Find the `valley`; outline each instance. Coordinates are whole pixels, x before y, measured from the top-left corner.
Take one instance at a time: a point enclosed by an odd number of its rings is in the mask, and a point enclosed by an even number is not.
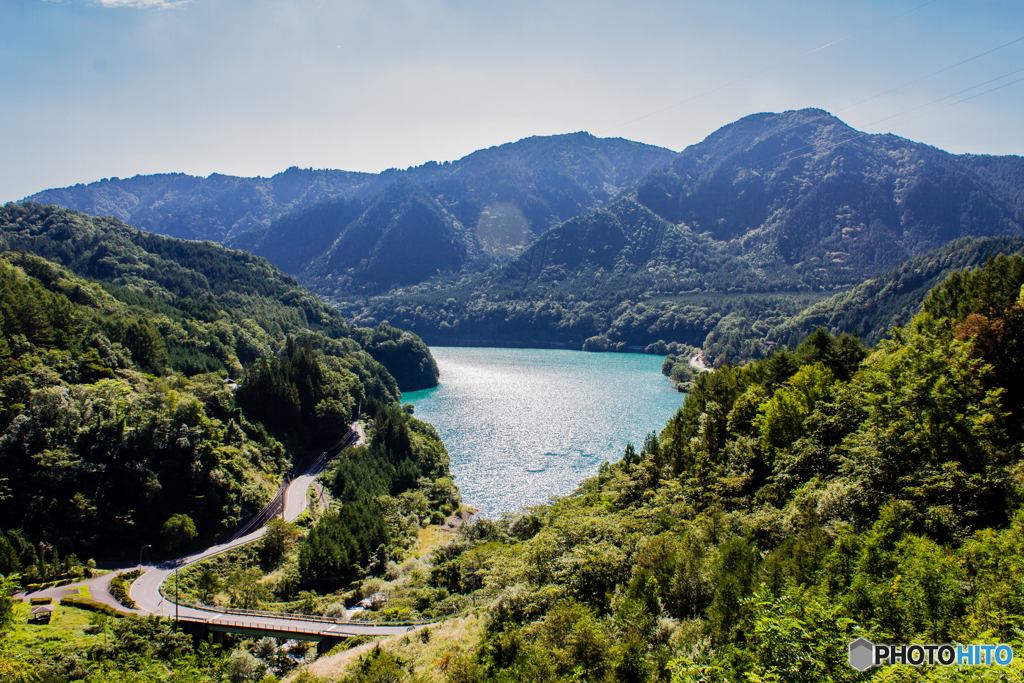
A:
[[[681,153],[582,133],[531,138],[474,153],[456,162],[369,174],[291,169],[272,178],[146,176],[50,190],[0,208],[0,675],[17,680],[346,681],[688,681],[942,681],[1024,677],[1024,666],[851,668],[849,642],[1006,643],[1021,651],[1024,537],[1024,370],[1024,215],[1021,158],[955,155],[892,136],[866,136],[821,110],[743,117]],[[330,626],[332,654],[318,661],[308,646],[255,632],[200,646],[165,619],[118,615],[94,605],[86,624],[59,607],[70,632],[40,647],[13,592],[79,582],[102,571],[192,556],[246,525],[294,477],[293,501],[247,542],[171,573],[169,564],[110,590],[152,613],[169,585],[223,615],[267,611]],[[310,474],[307,468],[358,423],[367,439]],[[423,626],[376,640],[373,623]]]
[[[678,154],[617,139],[603,139],[583,134],[530,138],[475,153],[450,164],[433,164],[373,176],[292,169],[272,179],[142,177],[47,191],[28,197],[93,213],[113,213],[153,232],[211,239],[264,256],[361,326],[373,327],[382,322],[413,332],[432,345],[505,344],[613,349],[676,342],[703,348],[709,363],[763,358],[765,345],[798,343],[786,321],[820,319],[813,307],[916,259],[922,264],[951,263],[942,272],[978,263],[979,254],[1011,253],[1021,247],[1004,239],[1024,236],[1020,158],[956,155],[892,136],[862,134],[822,110],[806,109],[744,117]],[[898,311],[847,322],[833,318],[829,330],[876,340],[893,324],[907,322],[914,311],[910,300]],[[221,225],[213,236],[186,231],[182,225]],[[919,302],[927,287],[900,276]],[[212,207],[231,212],[230,218],[212,216]]]

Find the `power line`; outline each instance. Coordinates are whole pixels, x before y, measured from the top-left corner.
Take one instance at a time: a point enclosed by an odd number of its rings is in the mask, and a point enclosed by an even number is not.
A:
[[[924,3],[865,28],[788,59],[783,60],[756,72],[667,106],[655,111],[599,132],[599,136],[615,130],[624,127],[710,95],[788,64],[802,59],[810,55],[842,42],[861,33],[867,32],[934,3],[939,0],[929,0]]]
[[[1024,71],[1024,67],[1008,73],[1001,76],[972,86],[960,91],[881,119],[865,125],[867,128],[878,124],[930,106],[939,102],[987,85]],[[960,103],[1016,83],[1023,79],[1019,79],[1006,84],[947,105],[932,111],[938,111]],[[783,157],[805,149],[813,148],[815,144],[811,143],[779,154],[775,158]],[[808,124],[808,122],[801,122],[778,129],[776,133],[782,133]],[[859,133],[845,140],[841,141],[836,145],[855,140],[870,133]],[[807,155],[799,155],[786,160],[801,158]],[[927,112],[923,115],[926,115],[934,112]],[[915,117],[912,121],[922,117]]]
[[[998,81],[1018,73],[1024,72],[1024,68],[1022,68],[995,78],[943,97],[894,115],[880,119],[868,125],[869,127],[877,124],[932,105],[945,100]],[[988,93],[1020,81],[1014,81],[993,89],[953,103],[944,106],[933,111],[937,111],[959,103]]]
[[[880,93],[856,103],[835,111],[835,113],[839,113],[899,90],[955,68],[979,58],[987,55],[1019,42],[1024,41],[1024,36],[949,66],[917,79],[908,82],[884,92]]]
[[[920,106],[880,120],[867,125],[870,126],[902,115],[969,91],[1020,72],[1024,70],[1023,68],[1008,74],[939,99],[925,105]],[[1024,81],[1023,77],[1010,82],[943,106],[930,112],[926,112],[910,120],[915,120],[922,117],[962,103]],[[856,134],[821,149],[791,157],[785,161],[791,161],[809,156],[816,153],[827,152],[841,145],[872,135],[872,133],[856,131]],[[798,151],[814,145],[806,145],[791,151]]]

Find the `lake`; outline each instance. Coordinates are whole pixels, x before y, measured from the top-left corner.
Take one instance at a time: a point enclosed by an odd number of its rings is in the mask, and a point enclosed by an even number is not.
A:
[[[640,354],[586,353],[581,351],[450,347],[430,348],[441,370],[439,387],[404,394],[403,402],[415,404],[415,416],[436,426],[451,456],[451,469],[466,504],[480,509],[484,516],[494,517],[571,493],[583,479],[595,475],[603,460],[619,461],[627,442],[632,442],[639,450],[648,431],[660,431],[685,399],[660,372],[664,357]]]

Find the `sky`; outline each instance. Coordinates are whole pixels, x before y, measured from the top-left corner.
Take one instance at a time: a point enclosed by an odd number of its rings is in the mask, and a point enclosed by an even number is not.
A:
[[[543,0],[0,0],[0,202],[17,200],[41,190],[116,177],[168,172],[269,176],[292,166],[374,172],[460,158],[474,151],[531,136],[587,131],[600,137],[620,137],[679,151],[745,115],[813,107],[827,110],[861,131],[893,134],[955,153],[1024,155],[1024,3],[1019,0],[683,0]]]

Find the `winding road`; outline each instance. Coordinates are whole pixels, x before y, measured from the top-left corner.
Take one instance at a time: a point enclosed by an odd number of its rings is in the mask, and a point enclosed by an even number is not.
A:
[[[287,637],[328,642],[354,635],[390,635],[408,632],[413,627],[409,625],[376,625],[371,622],[351,622],[312,616],[198,607],[175,603],[171,595],[161,595],[160,587],[174,572],[197,562],[260,539],[268,529],[265,525],[238,538],[156,566],[142,565],[144,572],[130,587],[130,595],[137,605],[137,609],[129,609],[117,603],[109,591],[109,584],[116,572],[89,581],[33,593],[27,597],[46,596],[58,599],[64,595],[77,592],[79,586],[88,585],[94,598],[119,610],[143,615],[154,614],[170,617],[202,627],[203,631],[216,631]],[[364,445],[366,441],[362,426],[356,421],[333,455],[328,450],[302,474],[294,478],[285,490],[283,516],[285,521],[294,522],[306,511],[308,505],[307,490],[335,454],[348,446]]]
[[[409,631],[409,625],[394,626],[378,625],[368,622],[343,622],[299,615],[276,616],[271,613],[260,613],[200,608],[175,603],[170,595],[161,595],[160,587],[175,571],[229,550],[259,540],[268,528],[264,526],[237,539],[149,568],[131,585],[130,595],[137,605],[137,612],[143,614],[156,614],[194,622],[204,622],[210,626],[237,627],[244,630],[306,633],[316,633],[338,637],[354,635],[389,635]],[[303,474],[294,478],[286,489],[283,516],[285,521],[294,522],[306,511],[308,504],[307,490],[331,459],[325,453]],[[357,446],[365,444],[365,435],[359,422],[352,424],[349,434],[351,445]]]

